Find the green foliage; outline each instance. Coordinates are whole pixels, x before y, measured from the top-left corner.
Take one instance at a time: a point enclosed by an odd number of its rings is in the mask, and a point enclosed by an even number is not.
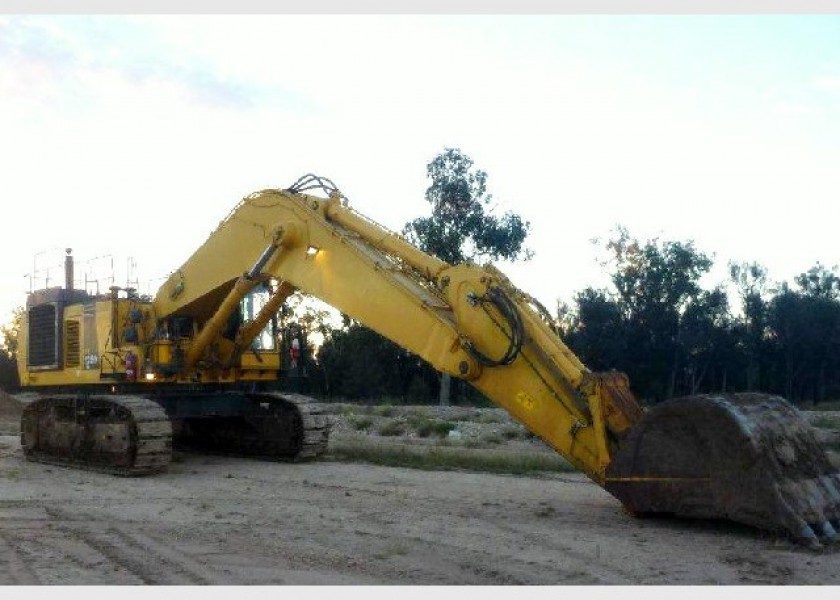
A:
[[[820,416],[811,420],[810,423],[812,426],[820,428],[836,430],[840,430],[840,417],[826,416]]]
[[[767,270],[757,263],[730,263],[730,279],[737,287],[741,301],[742,317],[734,321],[732,335],[733,342],[739,347],[732,355],[734,366],[740,361],[746,390],[760,389],[762,380],[762,357],[766,352],[766,337],[768,329],[768,306],[764,299],[767,292]]]
[[[415,401],[414,395],[425,398],[436,397],[437,376],[428,364],[367,327],[352,322],[347,329],[334,331],[320,348],[318,359],[324,377],[326,394],[331,397],[352,399],[374,399],[389,397],[405,401],[411,392]]]
[[[726,296],[721,290],[709,292],[700,289],[699,280],[712,266],[711,259],[689,242],[650,240],[643,243],[631,236],[625,228],[619,228],[616,237],[605,244],[609,257],[603,264],[610,268],[614,291],[587,289],[576,296],[577,310],[567,335],[569,345],[596,370],[619,369],[628,373],[639,395],[657,400],[672,396],[678,387],[698,389],[698,379],[706,377],[706,370],[719,359],[705,334],[720,323],[727,311]]]
[[[617,369],[628,373],[637,396],[655,402],[672,396],[705,392],[762,391],[780,394],[794,402],[818,405],[840,397],[840,276],[835,268],[828,268],[818,263],[795,278],[794,285],[770,285],[767,270],[755,261],[729,264],[729,284],[735,287],[734,311],[723,285],[704,290],[700,280],[711,271],[712,259],[691,242],[655,239],[640,241],[621,227],[603,246],[611,281],[610,289],[587,288],[577,294],[572,307],[558,306],[558,318],[565,341],[587,366],[596,370]],[[402,230],[406,237],[425,251],[454,264],[469,261],[528,258],[531,253],[523,246],[530,225],[516,214],[494,214],[492,197],[487,190],[488,173],[476,168],[471,158],[457,149],[447,148],[426,165],[430,183],[426,195],[432,214],[412,220]],[[400,403],[435,402],[440,378],[428,364],[361,325],[346,319],[344,328],[333,331],[322,348],[319,358],[326,395],[351,399],[394,398]],[[453,403],[492,406],[484,396],[456,379],[452,383]]]
[[[448,436],[449,432],[455,429],[456,425],[448,421],[420,416],[412,416],[409,420],[409,424],[419,437],[424,438],[435,436],[440,438],[444,438]]]
[[[406,421],[396,419],[387,421],[380,426],[377,431],[379,435],[387,437],[405,435],[407,428]]]
[[[483,433],[480,437],[480,441],[485,444],[490,445],[499,445],[505,442],[505,438],[500,432],[494,431]]]
[[[10,357],[8,353],[4,350],[0,349],[0,390],[4,390],[11,391],[15,389],[19,386],[19,380],[16,359]]]
[[[818,262],[815,266],[795,278],[796,283],[800,286],[804,294],[810,297],[831,300],[837,299],[840,292],[840,278],[836,273],[836,268],[829,270]]]
[[[453,264],[468,261],[529,258],[532,253],[523,246],[530,225],[518,215],[508,212],[500,215],[495,213],[493,198],[487,191],[487,173],[474,167],[472,159],[456,149],[448,148],[427,163],[427,173],[430,183],[425,196],[432,209],[431,215],[415,219],[404,226],[403,233],[407,239],[426,252]],[[331,331],[317,356],[324,395],[335,398],[360,399],[394,397],[405,403],[438,402],[440,375],[425,361],[401,348],[370,329],[345,317],[342,328]],[[454,403],[490,405],[489,401],[478,391],[458,379],[451,383],[451,396]]]
[[[366,416],[355,416],[348,418],[348,423],[357,431],[367,431],[373,424],[373,418]]]
[[[425,363],[418,360],[417,367],[417,372],[410,375],[411,379],[409,384],[405,389],[404,399],[407,404],[429,404],[437,401],[436,390],[433,389],[435,378],[431,368]]]
[[[524,439],[528,437],[528,432],[523,428],[519,426],[513,425],[510,425],[503,427],[500,433],[502,437],[506,440],[520,439]]]
[[[374,408],[374,414],[384,417],[389,417],[393,415],[395,411],[394,406],[390,403],[384,403]]]
[[[629,341],[626,330],[626,322],[619,302],[605,291],[587,288],[575,296],[577,311],[570,316],[566,337],[568,343],[586,362],[590,368],[601,371],[616,368],[627,369],[627,345]]]
[[[453,447],[440,445],[431,447],[415,447],[401,444],[387,445],[370,444],[364,441],[337,441],[330,444],[327,459],[345,462],[356,462],[361,461],[378,465],[431,470],[463,470],[482,472],[528,475],[571,472],[576,470],[558,454],[528,452],[523,453],[492,449],[482,449],[478,450],[462,447]]]
[[[688,242],[649,240],[642,243],[620,228],[615,238],[605,244],[610,258],[602,264],[611,268],[612,290],[587,289],[577,294],[574,309],[557,316],[563,317],[566,342],[588,366],[597,370],[618,369],[628,373],[637,396],[654,401],[673,396],[703,392],[762,391],[779,394],[794,402],[821,403],[840,396],[840,281],[835,268],[828,269],[818,263],[795,278],[797,289],[783,283],[771,289],[765,268],[757,263],[729,263],[729,275],[740,299],[740,311],[734,315],[724,288],[701,289],[700,278],[711,269],[711,259]]]
[[[818,280],[803,276],[799,280],[801,291],[792,290],[784,285],[768,303],[767,318],[769,334],[763,359],[776,377],[768,382],[790,399],[820,402],[836,394],[840,387],[840,382],[834,374],[840,369],[840,305],[835,292],[830,292],[833,286],[825,287],[819,282],[828,279],[819,275],[819,265],[810,271]]]
[[[711,269],[712,261],[705,254],[696,250],[691,242],[649,240],[643,244],[631,237],[626,229],[619,227],[616,238],[607,242],[606,247],[612,254],[613,272],[611,279],[622,302],[622,307],[628,315],[643,318],[659,315],[672,317],[700,292],[699,278]]]
[[[491,412],[483,412],[479,417],[477,422],[485,424],[500,423],[504,423],[508,421],[504,416]]]
[[[11,321],[4,325],[0,326],[0,348],[5,354],[11,358],[16,358],[18,347],[18,338],[24,315],[24,307],[18,307],[13,311],[13,315]]]
[[[432,182],[426,192],[426,199],[432,206],[432,216],[415,218],[404,227],[403,234],[421,249],[451,264],[456,264],[469,261],[530,258],[531,252],[523,247],[530,225],[515,213],[507,212],[499,216],[493,215],[493,197],[486,192],[487,172],[474,168],[473,160],[458,149],[447,148],[427,165],[427,175]]]
[[[326,336],[330,334],[332,314],[326,304],[297,290],[284,303],[282,313],[285,319],[296,324],[307,336],[316,333]]]
[[[24,312],[24,308],[17,308],[13,314],[12,320],[8,323],[0,327],[0,389],[8,390],[12,390],[18,387],[19,383],[16,360],[18,349],[18,337],[22,322]]]
[[[424,419],[428,419],[433,418],[433,413],[431,409],[424,407],[417,408],[411,409],[410,413],[409,420]]]

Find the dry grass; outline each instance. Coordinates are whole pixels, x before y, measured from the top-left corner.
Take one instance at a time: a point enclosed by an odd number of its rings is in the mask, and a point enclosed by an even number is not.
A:
[[[331,439],[326,459],[341,462],[362,462],[379,465],[430,470],[458,470],[525,475],[544,473],[571,472],[575,470],[559,454],[494,448],[483,448],[479,449],[445,444],[410,444],[394,440],[379,440],[362,436],[342,436]]]
[[[840,400],[834,400],[830,401],[821,402],[815,405],[805,405],[799,408],[803,410],[820,412],[825,411],[840,411]]]
[[[833,415],[819,415],[810,419],[810,423],[812,426],[825,429],[840,430],[840,416],[831,414]]]

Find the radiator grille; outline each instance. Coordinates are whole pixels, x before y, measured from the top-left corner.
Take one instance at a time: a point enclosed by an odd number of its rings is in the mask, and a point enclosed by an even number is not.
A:
[[[30,308],[28,319],[29,326],[28,337],[28,365],[33,366],[57,366],[57,352],[56,341],[57,337],[56,316],[56,307],[50,303]]]

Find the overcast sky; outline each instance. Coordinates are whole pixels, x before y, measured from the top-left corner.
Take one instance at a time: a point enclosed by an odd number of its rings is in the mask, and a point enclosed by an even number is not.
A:
[[[411,218],[427,214],[425,165],[445,147],[458,147],[486,171],[498,211],[513,210],[532,223],[528,244],[536,254],[528,264],[502,266],[520,286],[550,307],[589,285],[607,284],[592,237],[608,238],[619,223],[639,238],[692,239],[719,264],[708,285],[723,281],[728,260],[763,262],[775,280],[789,280],[818,261],[830,266],[840,262],[837,214],[840,180],[840,16],[328,16],[242,16],[90,17],[0,16],[0,193],[3,209],[0,272],[0,321],[25,302],[32,271],[58,265],[65,247],[74,247],[81,279],[91,258],[107,276],[113,259],[121,285],[129,256],[136,261],[135,279],[152,290],[190,255],[242,196],[264,187],[284,187],[309,171],[335,180],[356,209],[397,231]],[[54,268],[49,285],[61,284],[61,270]]]

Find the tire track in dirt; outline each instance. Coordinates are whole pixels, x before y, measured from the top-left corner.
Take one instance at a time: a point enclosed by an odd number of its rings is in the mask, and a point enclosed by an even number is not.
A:
[[[472,545],[442,543],[438,540],[423,540],[427,543],[437,546],[445,545],[453,548],[453,557],[461,563],[463,568],[471,569],[483,575],[488,575],[502,583],[524,584],[533,579],[534,565],[540,565],[541,578],[546,584],[575,582],[585,584],[627,584],[635,579],[631,573],[605,563],[598,562],[595,553],[580,552],[580,545],[561,544],[552,534],[540,534],[495,522],[486,521],[482,525],[482,538],[485,546],[496,547],[492,552]],[[479,560],[465,561],[467,551],[477,556]],[[522,572],[531,574],[523,577]],[[482,540],[476,540],[477,545]]]
[[[597,541],[587,541],[597,535],[594,521],[586,523],[583,537],[569,523],[569,515],[547,511],[544,505],[524,505],[518,502],[501,509],[491,505],[482,511],[482,518],[486,523],[483,529],[488,538],[505,540],[506,560],[518,558],[529,573],[536,568],[541,572],[555,572],[558,577],[552,583],[573,583],[606,585],[617,584],[625,585],[634,583],[639,579],[633,572],[613,563],[601,560],[600,549]],[[531,520],[537,515],[538,521]],[[523,513],[529,517],[523,519]]]
[[[639,579],[638,575],[610,563],[599,561],[595,542],[581,544],[579,539],[563,545],[557,533],[539,531],[523,523],[521,527],[510,523],[514,508],[497,511],[492,503],[479,506],[449,498],[442,500],[414,486],[405,497],[391,498],[406,492],[406,482],[399,482],[399,492],[362,486],[352,486],[303,480],[303,486],[325,492],[319,499],[321,512],[336,515],[343,509],[352,514],[352,525],[346,532],[367,537],[367,566],[392,575],[396,572],[425,583],[516,584],[539,583],[622,584]],[[367,508],[366,497],[389,498],[388,510]],[[347,497],[354,497],[353,506],[347,504]],[[381,482],[390,487],[392,482]],[[532,512],[541,507],[533,506]]]
[[[229,577],[225,577],[181,552],[147,534],[135,530],[128,525],[109,522],[103,522],[88,514],[76,512],[72,515],[64,514],[59,510],[52,508],[47,511],[52,515],[60,519],[59,527],[66,535],[71,536],[97,551],[109,561],[137,577],[140,583],[151,584],[176,585],[182,584],[199,585],[232,583]]]
[[[564,561],[550,561],[543,558],[539,560],[541,564],[539,575],[534,575],[534,565],[537,561],[524,558],[508,547],[499,547],[494,550],[480,548],[477,544],[451,543],[436,537],[420,535],[407,535],[399,537],[398,548],[402,542],[407,545],[404,557],[393,557],[394,570],[402,566],[415,581],[426,583],[436,582],[443,585],[467,584],[472,585],[548,585],[562,583],[593,584],[603,582],[603,578],[592,576],[576,563],[569,565],[568,556],[563,556]],[[493,547],[492,536],[485,539],[485,547]]]
[[[595,552],[582,552],[580,540],[575,540],[571,543],[564,543],[555,533],[535,531],[528,526],[506,525],[497,521],[492,524],[497,530],[504,531],[520,540],[524,545],[538,548],[542,557],[538,562],[542,562],[547,565],[555,558],[567,559],[577,564],[583,573],[593,578],[592,583],[628,585],[642,583],[636,574],[611,564],[599,560],[598,542],[591,542]]]
[[[243,583],[232,581],[230,577],[225,577],[183,553],[170,547],[148,535],[135,531],[128,530],[123,526],[117,526],[117,530],[124,539],[128,539],[139,548],[153,553],[157,560],[167,566],[175,566],[178,572],[194,580],[193,583],[201,585],[213,584],[217,585]]]
[[[5,557],[5,574],[0,574],[0,585],[36,585],[40,583],[27,561],[25,561],[18,550],[16,542],[10,541],[7,533],[0,531],[0,556]]]
[[[166,585],[189,584],[200,584],[205,583],[200,577],[191,577],[181,569],[173,569],[164,561],[159,560],[150,550],[141,545],[134,544],[131,539],[113,527],[107,526],[103,528],[98,527],[74,526],[73,533],[86,544],[95,549],[115,565],[137,577],[144,584],[161,584]]]
[[[21,554],[25,555],[25,561],[31,570],[36,571],[40,584],[112,584],[134,585],[144,582],[123,566],[115,563],[94,547],[80,539],[71,531],[65,529],[58,525],[51,525],[49,529],[40,531],[36,534],[24,527],[20,527],[17,532]]]
[[[638,576],[613,564],[600,561],[596,551],[597,543],[581,545],[579,539],[567,544],[558,539],[558,533],[534,530],[531,526],[510,523],[510,513],[485,512],[479,509],[463,515],[464,507],[450,504],[436,506],[427,498],[421,515],[415,508],[412,514],[393,514],[388,517],[369,511],[360,511],[354,526],[355,531],[380,542],[401,540],[409,546],[408,557],[418,552],[423,553],[423,560],[417,562],[428,569],[428,577],[438,577],[443,573],[452,573],[452,567],[457,566],[462,573],[455,583],[492,584],[518,584],[535,583],[534,575],[535,565],[539,565],[539,583],[622,584],[637,581]],[[468,525],[447,530],[434,529],[434,524],[443,516],[457,516],[456,523]],[[418,574],[417,563],[411,570]]]

